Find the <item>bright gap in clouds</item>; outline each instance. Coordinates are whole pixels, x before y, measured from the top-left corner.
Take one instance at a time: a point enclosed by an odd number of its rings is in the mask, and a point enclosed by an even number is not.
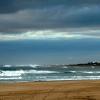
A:
[[[69,32],[65,31],[62,31],[58,32],[60,31],[49,30],[45,30],[43,31],[30,31],[22,33],[18,34],[20,33],[12,34],[6,34],[0,33],[0,39],[1,41],[16,40],[32,39],[40,39],[38,40],[45,39],[69,39],[73,38],[74,39],[89,38],[100,38],[100,36],[98,34],[100,31],[100,30],[93,30],[79,31],[67,31]]]

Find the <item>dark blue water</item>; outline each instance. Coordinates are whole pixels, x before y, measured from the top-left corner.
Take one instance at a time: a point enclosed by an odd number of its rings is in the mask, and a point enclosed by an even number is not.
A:
[[[0,64],[9,64],[13,65],[20,64],[54,64],[67,64],[78,63],[82,63],[90,61],[99,61],[100,59],[100,39],[91,39],[88,38],[84,39],[72,39],[54,40],[29,40],[7,41],[1,41],[0,44]]]

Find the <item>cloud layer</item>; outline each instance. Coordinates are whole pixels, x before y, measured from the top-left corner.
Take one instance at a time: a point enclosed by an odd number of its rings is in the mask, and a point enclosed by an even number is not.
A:
[[[82,35],[86,35],[86,33],[82,32],[84,33],[80,32],[80,28],[83,31],[85,29],[93,31],[98,30],[100,25],[100,0],[41,0],[5,0],[7,1],[1,0],[0,3],[0,34],[1,38],[4,34],[4,37],[9,35],[9,37],[17,36],[17,34],[24,35],[28,32],[31,32],[32,30],[32,35],[36,35],[34,31],[39,31],[37,32],[44,31],[44,32],[50,30],[54,32],[56,31],[54,30],[59,30],[58,34],[59,36],[59,32],[67,31],[66,32],[66,33],[70,30],[73,30],[73,28],[77,30],[76,32],[73,32],[73,35],[77,35],[75,36]],[[78,31],[81,33],[80,34],[74,34]],[[94,36],[97,35],[97,33],[94,32]],[[69,34],[70,36],[72,35],[71,31]],[[58,33],[54,33],[52,34],[57,34]],[[91,35],[90,32],[89,35]],[[65,35],[69,36],[68,35],[68,34]],[[52,35],[54,36],[56,35]],[[88,32],[87,34],[88,35]],[[99,32],[98,34],[99,35]],[[93,37],[93,34],[92,35]]]
[[[76,39],[91,38],[100,38],[100,34],[99,36],[100,30],[91,30],[79,31],[73,32],[75,31],[60,31],[54,30],[56,31],[52,30],[44,30],[46,31],[42,30],[44,31],[31,31],[25,32],[18,34],[7,34],[1,33],[0,36],[0,40],[3,41],[8,40],[6,41],[11,40],[24,40],[22,39],[26,40],[29,39],[27,40],[31,39],[36,40],[38,39],[39,40],[43,39],[41,40],[48,39],[46,40],[52,39],[57,40],[64,39],[68,40],[66,39]]]

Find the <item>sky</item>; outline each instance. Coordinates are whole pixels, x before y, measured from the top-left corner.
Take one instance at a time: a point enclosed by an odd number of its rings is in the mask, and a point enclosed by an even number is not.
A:
[[[100,61],[100,8],[100,0],[0,0],[0,64],[65,64],[78,63],[82,63],[90,61]]]

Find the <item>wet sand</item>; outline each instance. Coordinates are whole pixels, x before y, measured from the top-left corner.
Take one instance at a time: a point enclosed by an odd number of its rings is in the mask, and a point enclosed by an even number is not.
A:
[[[92,81],[88,80],[90,81],[64,81],[48,82],[31,82],[15,83],[0,83],[0,100],[100,100],[100,83],[99,79],[98,81]]]

